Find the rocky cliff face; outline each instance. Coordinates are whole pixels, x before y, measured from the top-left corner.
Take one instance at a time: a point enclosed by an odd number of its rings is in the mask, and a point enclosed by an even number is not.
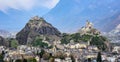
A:
[[[47,37],[53,40],[54,39],[55,40],[56,39],[60,39],[60,37],[61,33],[54,27],[49,23],[46,22],[43,18],[36,16],[30,19],[30,20],[22,30],[18,33],[17,32],[16,39],[20,42],[18,43],[23,45],[26,44],[30,42],[30,43],[34,41],[32,40],[34,40],[36,36],[40,36]]]
[[[9,46],[9,42],[4,38],[1,36],[0,37],[0,46],[7,46],[8,47]]]

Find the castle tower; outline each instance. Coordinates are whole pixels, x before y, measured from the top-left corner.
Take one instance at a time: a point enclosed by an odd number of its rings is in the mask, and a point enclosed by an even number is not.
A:
[[[87,20],[86,22],[86,26],[84,27],[89,28],[93,28],[93,24]]]

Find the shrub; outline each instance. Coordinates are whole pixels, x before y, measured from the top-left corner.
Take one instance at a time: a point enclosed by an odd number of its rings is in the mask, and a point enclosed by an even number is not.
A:
[[[31,58],[26,61],[28,62],[36,62],[38,61],[34,58]]]

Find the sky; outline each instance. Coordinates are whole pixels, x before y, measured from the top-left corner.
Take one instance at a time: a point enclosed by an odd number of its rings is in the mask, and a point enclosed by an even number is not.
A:
[[[0,29],[11,31],[20,31],[25,25],[29,20],[32,17],[37,15],[41,17],[44,17],[46,21],[50,23],[57,28],[62,32],[74,32],[78,31],[81,27],[85,25],[86,20],[88,20],[93,23],[95,27],[101,31],[109,31],[113,29],[119,24],[120,24],[120,6],[119,8],[120,1],[118,0],[99,0],[101,1],[95,0],[11,0],[13,1],[7,0],[0,0]]]
[[[10,31],[20,31],[25,25],[29,20],[30,18],[37,15],[41,17],[48,12],[53,8],[56,6],[59,1],[60,0],[0,0],[0,29]]]

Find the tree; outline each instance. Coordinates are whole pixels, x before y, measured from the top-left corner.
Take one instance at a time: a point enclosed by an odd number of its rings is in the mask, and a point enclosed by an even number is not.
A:
[[[62,34],[61,44],[68,44],[70,42],[70,38],[71,39],[69,34],[65,33]]]
[[[45,52],[42,48],[41,51],[39,54],[40,58],[42,58],[42,57]]]
[[[71,36],[71,40],[72,38],[75,42],[79,42],[79,41],[81,38],[80,33],[77,33],[69,35]]]
[[[106,42],[104,38],[101,36],[94,36],[91,41],[90,44],[92,45],[96,45],[100,50],[105,51],[107,47],[108,46],[104,43]]]
[[[27,59],[23,59],[23,62],[27,62]]]
[[[96,61],[98,62],[102,62],[101,53],[102,52],[98,52],[97,59]]]
[[[88,62],[91,62],[91,58],[88,58]]]
[[[81,39],[85,42],[89,41],[91,38],[92,37],[94,36],[85,34],[81,36],[83,37]]]
[[[11,39],[10,42],[12,48],[17,48],[18,44],[18,41],[15,39]]]
[[[36,62],[38,61],[34,58],[31,58],[26,61],[28,62]]]
[[[34,46],[38,46],[43,48],[48,47],[48,44],[41,41],[44,40],[40,38],[38,37],[37,37],[32,44]]]
[[[14,62],[22,62],[22,60],[20,59],[18,59]]]
[[[4,58],[2,54],[0,54],[0,62],[5,62],[3,60]]]

